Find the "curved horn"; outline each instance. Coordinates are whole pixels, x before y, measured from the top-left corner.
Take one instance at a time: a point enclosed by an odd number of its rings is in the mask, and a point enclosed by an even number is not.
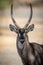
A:
[[[13,4],[11,4],[11,17],[13,22],[15,26],[19,29],[19,27],[16,23],[16,22],[13,17]]]
[[[32,16],[32,4],[31,3],[29,4],[31,11],[30,17],[27,23],[24,27],[25,28],[27,28],[30,22],[31,22]]]

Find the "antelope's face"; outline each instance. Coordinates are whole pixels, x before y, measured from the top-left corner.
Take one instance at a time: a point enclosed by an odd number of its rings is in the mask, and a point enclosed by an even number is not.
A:
[[[19,29],[18,34],[18,38],[21,43],[24,43],[26,36],[25,29]]]
[[[19,40],[22,44],[25,40],[27,35],[27,34],[29,31],[33,31],[34,27],[34,24],[30,25],[27,29],[22,28],[18,29],[16,29],[14,25],[10,24],[10,30],[16,32]]]
[[[33,31],[34,27],[34,24],[29,25],[30,22],[32,17],[32,6],[33,5],[29,4],[31,9],[31,14],[29,20],[25,26],[23,27],[25,28],[20,28],[16,23],[13,17],[13,3],[11,6],[11,17],[13,21],[14,25],[10,24],[9,26],[11,31],[13,31],[17,33],[19,41],[22,43],[25,41],[26,36],[29,31]]]

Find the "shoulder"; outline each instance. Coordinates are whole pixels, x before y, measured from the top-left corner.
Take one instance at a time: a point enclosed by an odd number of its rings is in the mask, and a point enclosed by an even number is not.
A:
[[[30,42],[31,47],[32,46],[39,47],[43,47],[43,45],[33,42]]]
[[[33,51],[36,51],[40,53],[43,51],[43,45],[36,43],[32,42],[31,44],[30,42],[30,46],[33,47],[31,48],[35,50]]]

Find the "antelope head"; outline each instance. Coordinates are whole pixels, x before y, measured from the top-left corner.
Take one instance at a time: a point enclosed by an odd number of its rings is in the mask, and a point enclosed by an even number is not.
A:
[[[19,41],[22,43],[25,41],[26,36],[29,31],[33,31],[34,27],[34,24],[29,25],[30,21],[31,23],[32,15],[32,6],[33,5],[29,4],[31,13],[30,16],[30,17],[26,25],[22,28],[19,27],[13,17],[13,3],[11,6],[11,17],[14,24],[15,25],[10,24],[9,26],[10,30],[16,32],[18,36]]]

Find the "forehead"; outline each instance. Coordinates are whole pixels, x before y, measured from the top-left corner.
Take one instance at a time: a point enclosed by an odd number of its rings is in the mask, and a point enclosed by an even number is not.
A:
[[[24,33],[25,31],[25,29],[19,29],[19,33]]]

